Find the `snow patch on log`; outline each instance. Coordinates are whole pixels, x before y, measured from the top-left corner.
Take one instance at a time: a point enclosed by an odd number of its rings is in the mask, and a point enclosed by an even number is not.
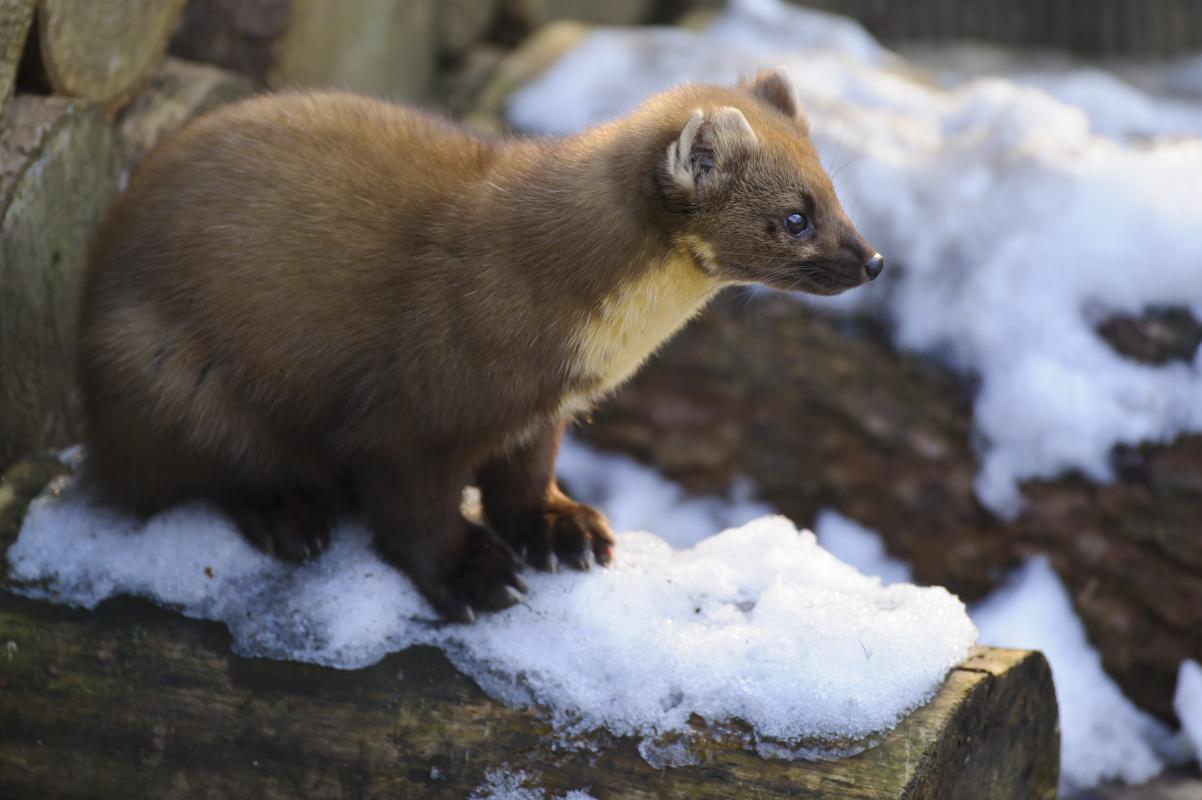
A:
[[[413,644],[436,644],[495,698],[543,710],[563,735],[591,735],[600,731],[644,737],[640,752],[655,764],[692,762],[691,735],[698,730],[736,737],[772,755],[817,757],[861,749],[934,694],[948,671],[964,659],[977,634],[960,601],[944,589],[882,583],[842,563],[783,517],[764,517],[677,551],[653,533],[621,533],[613,566],[584,573],[529,574],[530,591],[524,603],[469,626],[443,626],[401,573],[378,559],[366,530],[348,521],[335,530],[329,551],[304,566],[285,565],[249,547],[224,517],[203,506],[180,507],[141,524],[97,507],[69,482],[61,482],[32,505],[18,540],[9,550],[10,576],[23,594],[88,608],[114,595],[137,595],[195,617],[221,620],[230,628],[239,654],[307,661],[345,668],[362,667]],[[613,466],[598,460],[593,469],[606,472]]]

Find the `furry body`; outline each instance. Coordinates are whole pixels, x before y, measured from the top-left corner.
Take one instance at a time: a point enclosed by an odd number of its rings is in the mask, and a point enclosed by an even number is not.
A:
[[[562,423],[629,377],[650,353],[727,284],[767,278],[722,251],[741,247],[704,216],[732,225],[731,212],[706,206],[704,193],[749,141],[742,129],[725,132],[715,109],[736,108],[772,147],[794,148],[785,160],[809,166],[810,203],[834,204],[840,247],[851,241],[854,271],[871,252],[842,215],[798,120],[749,88],[685,87],[656,98],[627,118],[560,140],[487,140],[431,115],[345,93],[264,96],[218,111],[186,127],[144,161],[98,233],[85,283],[81,316],[80,375],[89,442],[87,473],[102,499],[145,514],[192,497],[214,499],[258,545],[291,558],[307,558],[325,546],[329,517],[349,499],[362,508],[383,553],[408,573],[441,613],[457,620],[513,602],[522,586],[511,547],[542,568],[553,553],[572,567],[609,559],[612,537],[598,512],[565,497],[554,484],[554,458]],[[479,482],[489,528],[465,522],[458,513],[461,488]],[[864,281],[859,275],[831,282],[832,290]]]

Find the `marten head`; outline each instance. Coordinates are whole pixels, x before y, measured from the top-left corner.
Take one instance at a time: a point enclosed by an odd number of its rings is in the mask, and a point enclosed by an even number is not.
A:
[[[863,238],[848,219],[810,141],[798,100],[787,73],[780,67],[741,84],[738,90],[712,93],[713,104],[692,111],[662,157],[659,184],[664,201],[674,220],[677,239],[704,269],[723,281],[764,284],[778,289],[832,295],[875,278],[883,270],[884,260]],[[707,100],[707,96],[695,93],[687,99]]]

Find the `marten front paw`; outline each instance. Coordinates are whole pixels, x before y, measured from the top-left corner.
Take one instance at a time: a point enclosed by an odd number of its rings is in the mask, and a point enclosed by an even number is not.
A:
[[[564,498],[553,502],[542,509],[531,513],[502,528],[501,532],[516,549],[524,553],[526,562],[540,570],[550,570],[552,553],[559,562],[578,570],[588,569],[590,552],[598,564],[607,565],[612,559],[614,539],[605,517],[593,507]]]
[[[500,537],[489,529],[472,523],[467,523],[465,550],[460,562],[452,573],[431,585],[419,586],[436,610],[448,620],[467,623],[474,621],[476,611],[500,611],[519,602],[528,587],[518,574],[520,565],[513,552]]]

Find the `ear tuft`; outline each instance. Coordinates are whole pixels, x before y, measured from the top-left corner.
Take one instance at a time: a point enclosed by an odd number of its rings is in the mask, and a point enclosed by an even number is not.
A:
[[[784,66],[779,67],[759,73],[754,80],[742,82],[741,86],[755,96],[783,113],[791,119],[799,120],[801,116],[801,106],[791,77]]]
[[[758,138],[744,114],[736,108],[727,106],[716,109],[708,116],[700,109],[695,110],[683,128],[678,138],[669,145],[667,152],[666,169],[671,181],[682,189],[691,192],[696,186],[698,180],[727,163],[727,159],[737,151],[756,145]]]
[[[667,172],[672,181],[683,189],[691,191],[694,185],[693,163],[694,159],[694,146],[698,133],[704,120],[704,113],[698,108],[693,113],[687,122],[678,138],[669,146],[667,154]]]

